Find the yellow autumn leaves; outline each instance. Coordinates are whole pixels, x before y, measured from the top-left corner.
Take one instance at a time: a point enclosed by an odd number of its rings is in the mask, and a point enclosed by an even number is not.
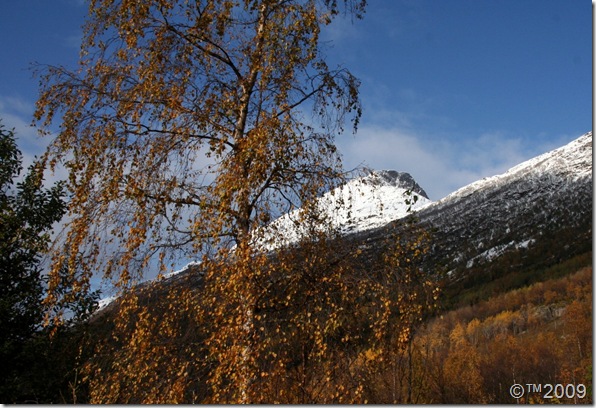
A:
[[[362,400],[361,373],[373,367],[354,366],[363,342],[408,342],[414,325],[432,306],[427,300],[430,286],[422,282],[413,262],[423,254],[422,242],[413,241],[414,251],[400,243],[389,248],[385,264],[363,272],[357,249],[341,243],[313,201],[342,181],[343,170],[334,142],[349,120],[355,130],[361,114],[357,80],[347,69],[330,69],[319,51],[320,24],[328,24],[343,9],[361,18],[365,0],[326,1],[258,0],[164,1],[97,0],[90,3],[79,71],[71,72],[61,67],[48,67],[43,73],[35,118],[46,126],[57,121],[61,126],[45,157],[51,167],[61,163],[69,170],[71,220],[64,241],[55,247],[51,277],[65,266],[83,270],[77,288],[86,288],[92,276],[108,280],[121,291],[122,300],[108,332],[114,334],[97,344],[97,359],[88,362],[88,377],[93,402],[284,402],[341,402]],[[296,246],[263,253],[254,243],[264,224],[297,205],[304,208],[299,221],[307,230],[306,238]],[[164,272],[180,260],[180,253],[201,260],[201,275],[188,287],[172,286],[163,303],[148,287],[133,289],[151,268]],[[282,230],[270,238],[281,239]]]

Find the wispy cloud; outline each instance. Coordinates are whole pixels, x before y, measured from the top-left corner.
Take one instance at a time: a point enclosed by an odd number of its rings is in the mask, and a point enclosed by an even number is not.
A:
[[[81,49],[80,48],[82,41],[82,35],[83,34],[79,33],[78,34],[74,34],[66,37],[63,39],[63,45],[66,47],[70,48]]]
[[[23,167],[26,168],[33,162],[35,156],[40,156],[47,146],[48,141],[40,138],[35,128],[31,126],[31,122],[33,109],[33,105],[17,97],[9,97],[0,95],[0,117],[5,128],[10,130],[14,129],[18,144],[23,156]]]
[[[0,95],[0,118],[4,127],[9,130],[14,130],[18,147],[22,155],[22,167],[25,170],[38,158],[44,153],[51,140],[50,137],[42,137],[38,134],[38,130],[32,124],[34,104],[18,97],[12,97]],[[57,168],[54,174],[46,174],[45,184],[49,186],[58,180],[67,178],[66,170],[62,168]]]
[[[375,169],[392,169],[409,172],[427,192],[432,200],[437,200],[462,187],[481,178],[502,173],[508,169],[534,156],[558,146],[527,145],[522,139],[500,132],[488,132],[472,137],[463,135],[459,138],[452,135],[441,140],[432,139],[419,132],[397,126],[382,127],[378,126],[364,126],[355,137],[346,137],[337,141],[344,158],[344,164],[349,168],[362,165]]]

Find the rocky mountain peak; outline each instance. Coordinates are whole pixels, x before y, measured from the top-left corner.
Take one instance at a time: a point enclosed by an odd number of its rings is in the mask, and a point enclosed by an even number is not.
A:
[[[369,182],[373,185],[383,185],[400,188],[405,190],[414,192],[425,198],[429,199],[428,195],[423,189],[408,172],[400,172],[393,170],[369,170],[368,182]]]

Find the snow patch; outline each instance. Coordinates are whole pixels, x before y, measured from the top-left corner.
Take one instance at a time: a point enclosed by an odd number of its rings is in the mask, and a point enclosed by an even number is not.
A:
[[[98,308],[95,313],[103,309],[111,303],[118,297],[116,296],[108,296],[110,297],[103,298],[98,301]]]
[[[506,250],[513,249],[526,249],[536,241],[532,238],[519,242],[513,241],[507,244],[499,245],[491,248],[481,253],[467,262],[466,266],[469,270],[478,260],[483,259],[487,261],[491,261],[500,256],[504,254]]]
[[[190,268],[194,266],[198,266],[202,263],[197,261],[194,261],[190,262],[180,269],[169,273],[162,276],[166,279],[170,278],[183,272],[185,272]]]

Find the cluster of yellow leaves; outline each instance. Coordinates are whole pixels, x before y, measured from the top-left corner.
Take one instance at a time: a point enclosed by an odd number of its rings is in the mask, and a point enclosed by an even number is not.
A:
[[[361,253],[349,243],[320,232],[316,236],[268,255],[252,251],[251,246],[239,246],[225,258],[199,267],[184,278],[189,282],[151,285],[141,292],[131,294],[120,302],[111,333],[118,338],[109,339],[99,347],[96,358],[89,362],[87,372],[93,402],[198,402],[221,403],[245,402],[284,403],[344,403],[373,401],[370,390],[372,378],[393,361],[393,356],[404,351],[403,343],[410,344],[417,322],[405,324],[399,316],[407,309],[403,299],[398,303],[399,285],[389,285],[390,276],[407,276],[407,271],[393,268],[378,269],[383,262],[368,264],[372,269],[362,269]],[[418,299],[424,299],[425,285],[415,286],[410,275],[408,287],[419,291]],[[198,277],[198,286],[191,285],[192,276]],[[420,305],[412,304],[412,310],[420,311]]]

